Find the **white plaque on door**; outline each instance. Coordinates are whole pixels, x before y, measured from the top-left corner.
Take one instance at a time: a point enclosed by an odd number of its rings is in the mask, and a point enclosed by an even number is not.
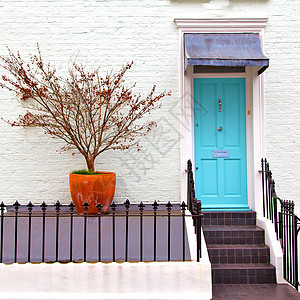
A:
[[[229,158],[229,150],[213,150],[212,153],[212,157],[215,158]]]

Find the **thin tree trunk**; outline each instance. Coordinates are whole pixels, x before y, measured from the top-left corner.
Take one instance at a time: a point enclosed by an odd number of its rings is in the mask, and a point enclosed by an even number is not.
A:
[[[93,156],[89,156],[85,158],[86,160],[87,167],[89,172],[95,172],[94,165],[95,158]]]

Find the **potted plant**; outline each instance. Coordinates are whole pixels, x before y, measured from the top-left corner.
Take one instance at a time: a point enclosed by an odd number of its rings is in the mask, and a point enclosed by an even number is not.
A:
[[[154,121],[147,120],[142,122],[142,118],[158,107],[161,99],[171,94],[169,92],[155,93],[155,84],[146,98],[133,92],[134,86],[126,87],[124,81],[124,75],[131,68],[133,63],[129,63],[122,67],[119,72],[101,75],[99,67],[91,71],[75,62],[70,67],[66,76],[59,76],[56,69],[43,61],[39,46],[37,53],[27,62],[18,54],[8,50],[8,56],[1,56],[2,66],[5,70],[0,86],[14,92],[22,103],[26,103],[27,111],[15,121],[7,121],[10,125],[28,127],[36,126],[42,128],[47,135],[64,140],[65,144],[62,150],[76,149],[85,159],[87,170],[71,173],[69,178],[71,195],[78,213],[83,213],[83,204],[86,200],[89,204],[88,213],[97,213],[96,204],[100,202],[103,206],[102,212],[107,212],[113,199],[115,188],[116,176],[113,172],[95,172],[95,159],[103,152],[109,150],[125,150],[134,145],[139,149],[138,138],[150,131],[155,125]]]

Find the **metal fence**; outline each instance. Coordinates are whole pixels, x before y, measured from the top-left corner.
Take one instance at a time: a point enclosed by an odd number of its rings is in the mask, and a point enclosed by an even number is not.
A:
[[[197,239],[197,260],[198,262],[200,257],[201,259],[201,239],[202,223],[202,219],[203,215],[202,212],[201,201],[197,200],[195,196],[195,188],[194,177],[192,168],[192,164],[191,160],[188,160],[187,165],[187,174],[188,172],[187,179],[187,206],[193,217],[193,222]]]
[[[109,213],[103,213],[101,204],[97,204],[98,214],[94,215],[88,215],[88,204],[84,203],[84,215],[77,215],[74,204],[66,205],[57,202],[53,205],[48,205],[44,202],[39,205],[34,205],[30,202],[26,205],[20,205],[17,201],[12,205],[6,205],[2,202],[0,206],[0,263],[49,262],[68,262],[81,261],[85,262],[146,261],[182,261],[191,260],[191,254],[187,237],[186,218],[193,218],[198,225],[201,214],[186,214],[187,205],[183,203],[173,204],[169,202],[164,204],[155,202],[151,204],[131,204],[128,200],[123,204],[112,203]],[[199,262],[201,247],[197,238],[197,257]]]
[[[298,242],[300,226],[300,219],[294,212],[294,202],[289,200],[283,200],[278,197],[275,190],[275,183],[267,159],[261,159],[262,173],[263,210],[263,215],[274,223],[274,226],[277,237],[280,241],[283,252],[283,270],[285,279],[298,290],[299,288],[299,282],[298,249]]]

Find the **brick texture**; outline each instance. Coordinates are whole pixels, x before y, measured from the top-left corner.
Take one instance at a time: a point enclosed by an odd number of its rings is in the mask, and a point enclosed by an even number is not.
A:
[[[178,201],[180,193],[180,154],[179,117],[180,113],[179,84],[179,56],[178,33],[174,20],[175,17],[209,18],[214,17],[268,17],[269,21],[265,32],[265,51],[271,60],[271,67],[265,72],[267,153],[276,179],[278,195],[297,200],[299,189],[298,179],[300,174],[300,131],[299,127],[300,105],[299,97],[300,91],[300,58],[298,30],[300,23],[300,5],[293,0],[232,1],[226,0],[196,1],[142,0],[120,1],[80,0],[71,1],[37,0],[17,0],[13,1],[1,1],[0,10],[1,41],[0,46],[0,54],[6,53],[6,45],[13,50],[20,50],[25,56],[34,51],[38,42],[46,60],[52,62],[63,73],[71,62],[70,58],[89,66],[101,65],[103,71],[112,68],[117,69],[124,63],[132,60],[136,63],[128,76],[128,83],[137,82],[137,88],[142,94],[146,94],[155,82],[159,90],[172,90],[172,96],[164,100],[161,109],[151,115],[158,123],[158,127],[142,140],[144,147],[142,151],[108,152],[97,159],[97,169],[116,171],[117,177],[116,202],[123,202],[127,197],[132,201]],[[73,170],[83,168],[85,163],[80,156],[72,156],[70,152],[62,153],[56,152],[62,145],[60,141],[51,139],[37,129],[12,128],[1,120],[0,127],[0,177],[1,182],[0,199],[12,202],[16,200],[40,202],[40,200],[69,202],[68,173]],[[6,119],[14,119],[24,110],[12,95],[1,89],[0,94],[1,105],[0,116]]]

